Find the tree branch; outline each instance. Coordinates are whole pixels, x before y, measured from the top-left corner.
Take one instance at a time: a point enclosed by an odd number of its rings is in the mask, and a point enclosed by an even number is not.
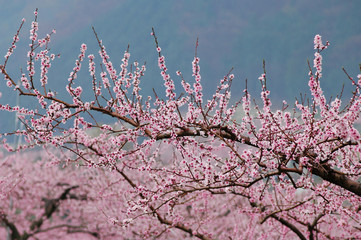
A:
[[[286,220],[276,215],[271,215],[272,218],[278,221],[287,227],[291,230],[302,240],[307,240],[306,238],[298,228]]]

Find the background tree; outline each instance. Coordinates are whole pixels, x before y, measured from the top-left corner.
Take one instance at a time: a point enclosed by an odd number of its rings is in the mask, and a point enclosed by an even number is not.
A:
[[[90,178],[85,175],[90,173],[82,173],[78,171],[72,171],[71,167],[63,169],[49,164],[47,157],[43,158],[44,153],[28,152],[21,154],[15,154],[5,157],[4,162],[0,170],[2,176],[7,174],[13,176],[10,180],[14,180],[18,182],[4,197],[0,203],[1,216],[0,220],[2,228],[0,232],[2,237],[8,236],[12,239],[55,239],[64,236],[68,239],[80,238],[89,239],[94,239],[100,237],[99,230],[105,225],[95,221],[89,221],[88,217],[95,218],[96,207],[89,207],[90,204],[97,201],[87,190],[86,180]],[[96,212],[97,219],[107,219]],[[92,191],[96,189],[96,184],[94,184]],[[107,228],[105,232],[112,233]],[[82,203],[87,202],[88,207]]]
[[[212,98],[208,100],[203,99],[199,59],[197,55],[198,40],[192,65],[194,82],[190,84],[179,70],[177,74],[184,91],[176,92],[175,83],[170,76],[154,30],[150,33],[154,38],[158,55],[158,63],[164,83],[165,95],[154,92],[154,96],[145,98],[141,95],[140,81],[146,70],[145,66],[136,62],[129,64],[130,52],[126,49],[119,72],[110,60],[105,48],[94,29],[94,33],[100,49],[100,73],[96,73],[96,60],[94,55],[86,55],[87,46],[82,43],[79,56],[66,84],[69,96],[61,96],[47,88],[47,74],[56,55],[50,52],[49,45],[52,33],[42,39],[38,37],[37,11],[30,32],[30,47],[26,71],[22,72],[21,85],[17,85],[17,81],[6,69],[7,62],[14,50],[22,24],[0,68],[8,86],[24,98],[36,99],[38,108],[28,109],[7,105],[0,108],[18,113],[25,129],[13,133],[24,137],[27,144],[15,149],[3,139],[4,145],[10,152],[40,146],[46,149],[55,148],[64,151],[59,157],[51,156],[54,162],[70,167],[78,165],[77,174],[89,172],[101,175],[106,170],[117,178],[109,193],[114,201],[114,206],[107,203],[104,214],[123,238],[179,238],[220,239],[271,238],[330,239],[361,238],[360,223],[360,206],[361,186],[359,182],[360,171],[360,133],[354,126],[360,112],[361,97],[360,93],[361,73],[355,80],[345,72],[354,86],[354,95],[347,104],[341,104],[341,95],[327,102],[320,86],[322,75],[322,53],[330,44],[322,44],[321,36],[316,35],[314,41],[315,54],[313,65],[309,64],[309,85],[311,93],[310,99],[303,96],[290,106],[284,101],[282,109],[273,110],[269,92],[266,82],[266,69],[260,77],[261,89],[260,99],[253,101],[246,87],[240,100],[231,105],[231,84],[234,77],[231,71],[222,78]],[[88,182],[82,181],[63,189],[56,201],[62,200]],[[90,75],[89,80],[78,79],[78,74],[86,60]],[[99,121],[100,113],[112,120],[113,124],[104,124]],[[107,174],[99,178],[103,189],[108,189]],[[85,99],[81,93],[88,90],[93,91],[93,99]],[[94,191],[98,188],[92,184],[89,191]],[[36,66],[40,64],[40,72],[36,73]]]

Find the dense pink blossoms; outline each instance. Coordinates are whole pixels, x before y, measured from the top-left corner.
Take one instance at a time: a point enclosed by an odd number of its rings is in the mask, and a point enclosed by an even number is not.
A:
[[[355,88],[354,95],[346,106],[338,97],[328,103],[321,88],[322,76],[322,53],[329,45],[328,41],[324,46],[320,35],[316,35],[314,41],[315,54],[313,64],[310,68],[308,83],[312,97],[309,101],[301,99],[290,106],[285,102],[282,109],[274,111],[266,83],[267,77],[265,72],[259,77],[262,87],[259,104],[254,104],[247,89],[239,101],[232,104],[230,86],[235,76],[230,72],[223,77],[211,99],[203,99],[199,60],[196,53],[192,63],[194,82],[189,84],[181,72],[177,70],[183,89],[178,95],[168,69],[154,30],[152,32],[158,54],[158,63],[165,86],[165,101],[157,95],[145,97],[140,94],[140,82],[147,69],[136,62],[131,63],[129,49],[125,51],[119,70],[113,64],[102,42],[94,31],[100,49],[99,54],[103,68],[97,69],[97,58],[92,54],[86,55],[87,46],[83,44],[73,70],[64,84],[71,99],[61,98],[49,90],[47,74],[54,58],[49,49],[50,34],[38,43],[36,16],[31,28],[28,70],[21,77],[21,86],[16,85],[17,80],[7,71],[6,64],[15,47],[10,48],[0,69],[8,86],[21,96],[33,97],[39,103],[37,107],[28,109],[2,104],[0,109],[18,113],[25,129],[12,133],[23,137],[27,143],[16,148],[7,143],[5,134],[1,137],[5,148],[12,153],[42,145],[51,155],[41,159],[61,168],[46,168],[43,161],[30,163],[22,159],[22,155],[12,155],[0,169],[4,177],[0,179],[1,199],[1,226],[11,234],[40,239],[76,234],[90,238],[111,239],[293,239],[361,239],[361,187],[360,134],[355,125],[361,110],[361,73],[356,82],[349,76]],[[84,61],[88,61],[89,82],[78,81],[77,77]],[[97,120],[98,112],[114,120],[114,124],[103,124]],[[50,217],[46,213],[50,195],[57,199]],[[93,96],[87,100],[82,87],[92,85]],[[34,77],[35,67],[40,67],[40,80]],[[19,29],[11,46],[18,41]]]

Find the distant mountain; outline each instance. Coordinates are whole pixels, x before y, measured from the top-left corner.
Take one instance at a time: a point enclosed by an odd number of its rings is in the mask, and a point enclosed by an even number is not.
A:
[[[191,62],[194,56],[195,42],[199,37],[198,55],[200,58],[202,81],[209,97],[212,93],[220,79],[233,67],[236,78],[233,84],[233,96],[237,99],[241,97],[246,77],[254,99],[259,97],[259,85],[258,78],[262,71],[262,60],[265,59],[269,87],[274,101],[285,99],[292,102],[299,92],[308,92],[307,81],[307,58],[312,64],[313,54],[313,36],[318,33],[323,36],[324,41],[329,40],[332,46],[324,52],[324,70],[322,86],[328,97],[337,95],[343,83],[350,85],[341,69],[343,65],[353,77],[359,73],[358,65],[361,61],[361,19],[359,12],[361,1],[315,1],[311,0],[301,1],[289,1],[285,0],[273,1],[241,1],[237,0],[219,1],[212,0],[184,1],[148,1],[144,0],[134,1],[111,1],[79,0],[45,1],[37,0],[29,2],[14,0],[1,5],[0,16],[0,55],[4,56],[22,18],[26,17],[27,21],[21,35],[22,39],[8,67],[17,79],[20,75],[20,67],[26,70],[25,59],[29,28],[35,7],[39,7],[39,21],[40,35],[49,32],[53,28],[57,28],[57,34],[53,37],[52,50],[56,53],[61,53],[61,58],[55,61],[49,75],[50,88],[65,95],[65,84],[79,52],[80,45],[84,42],[88,44],[88,52],[97,54],[98,50],[91,28],[93,25],[105,44],[115,66],[119,66],[124,51],[130,43],[131,61],[147,62],[147,72],[141,84],[144,95],[152,94],[152,87],[161,93],[163,84],[157,65],[157,57],[154,41],[150,35],[151,28],[155,27],[160,45],[166,58],[167,65],[175,81],[180,81],[175,74],[175,70],[181,70],[189,81],[192,81],[191,72]],[[0,113],[0,133],[13,129],[14,119],[5,113]],[[15,105],[16,99],[1,81],[0,88],[3,96],[0,100],[1,105],[11,100]],[[85,65],[83,71],[79,78],[79,84],[91,83]],[[23,99],[19,104],[26,106],[29,102]],[[345,90],[346,96],[350,96],[350,87]]]

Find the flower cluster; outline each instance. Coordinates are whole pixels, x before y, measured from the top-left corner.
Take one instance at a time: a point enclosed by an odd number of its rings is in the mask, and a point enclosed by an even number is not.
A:
[[[161,71],[161,75],[162,75],[164,81],[164,85],[166,88],[166,96],[170,98],[168,99],[174,99],[176,96],[175,91],[174,93],[175,88],[174,83],[167,71],[168,70],[165,63],[165,57],[161,55],[160,49],[158,46],[157,51],[159,51],[158,64],[159,67]]]
[[[322,37],[318,34],[314,37],[314,49],[316,49],[320,51],[326,49],[329,45],[329,41],[326,42],[326,45],[323,45],[322,41]]]
[[[200,82],[201,78],[200,72],[199,59],[198,57],[195,57],[192,63],[192,67],[193,75],[191,75],[195,77],[195,82],[193,86],[194,87],[194,91],[196,95],[196,101],[200,103],[202,103],[203,99],[202,100],[203,95],[202,90],[202,86]]]
[[[20,31],[22,27],[25,22],[25,18],[24,20],[23,18],[20,26],[18,30],[17,31],[17,32],[13,38],[13,43],[12,41],[11,46],[8,50],[5,56],[4,56],[5,58],[4,67],[6,67],[7,62],[10,57],[13,53],[16,47],[16,43],[18,42],[20,38],[19,37]]]
[[[30,39],[33,43],[34,42],[37,40],[38,34],[37,36],[38,26],[38,22],[34,21],[33,20],[30,32]]]

